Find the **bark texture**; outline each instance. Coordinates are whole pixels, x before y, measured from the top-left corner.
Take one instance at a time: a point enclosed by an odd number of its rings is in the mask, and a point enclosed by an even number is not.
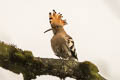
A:
[[[45,75],[49,75],[56,76],[62,79],[67,78],[65,77],[70,77],[75,79],[78,80],[106,80],[106,79],[102,77],[99,73],[99,71],[97,67],[92,63],[88,61],[82,62],[78,62],[70,60],[62,60],[58,59],[46,58],[34,57],[31,51],[24,50],[24,51],[18,48],[16,48],[16,46],[8,44],[3,43],[5,42],[0,42],[0,67],[1,67],[5,69],[9,70],[17,74],[18,74],[22,73],[24,78],[24,80],[31,80],[36,78],[36,76]]]

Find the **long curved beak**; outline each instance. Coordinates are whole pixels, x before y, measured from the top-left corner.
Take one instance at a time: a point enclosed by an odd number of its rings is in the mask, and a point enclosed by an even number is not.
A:
[[[49,31],[54,29],[51,28],[47,30],[43,33],[45,33]]]

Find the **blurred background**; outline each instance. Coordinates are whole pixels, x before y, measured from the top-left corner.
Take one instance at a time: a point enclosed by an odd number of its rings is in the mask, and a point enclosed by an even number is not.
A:
[[[53,10],[54,8],[57,12],[61,12],[68,23],[69,24],[65,26],[65,29],[69,35],[73,37],[77,51],[79,61],[85,61],[87,60],[92,62],[98,66],[99,70],[101,75],[102,75],[109,80],[120,80],[120,69],[119,71],[120,65],[120,14],[120,0],[0,0],[0,40],[5,42],[5,43],[17,45],[17,47],[22,49],[25,50],[30,50],[32,51],[34,56],[38,57],[49,58],[57,58],[54,54],[51,48],[50,41],[54,33],[50,32],[45,34],[43,32],[48,29],[50,28],[49,19],[49,15],[48,17],[49,12]],[[0,80],[23,80],[22,75],[22,74],[18,75],[11,72],[0,67]],[[36,80],[59,80],[59,78],[51,76],[38,76]],[[73,80],[75,79],[68,78],[65,80]]]

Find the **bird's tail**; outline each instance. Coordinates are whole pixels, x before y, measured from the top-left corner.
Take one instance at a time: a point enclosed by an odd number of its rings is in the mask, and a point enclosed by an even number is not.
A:
[[[63,26],[67,24],[66,20],[63,20],[62,17],[63,17],[62,14],[58,13],[57,14],[55,10],[54,9],[52,14],[50,11],[49,16],[50,24],[53,25],[59,26]]]

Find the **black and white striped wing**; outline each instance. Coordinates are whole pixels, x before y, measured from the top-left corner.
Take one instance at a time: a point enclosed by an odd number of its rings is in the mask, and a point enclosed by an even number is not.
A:
[[[67,47],[71,53],[71,56],[74,58],[78,60],[76,51],[73,39],[69,36],[67,34],[66,39],[66,43]]]

